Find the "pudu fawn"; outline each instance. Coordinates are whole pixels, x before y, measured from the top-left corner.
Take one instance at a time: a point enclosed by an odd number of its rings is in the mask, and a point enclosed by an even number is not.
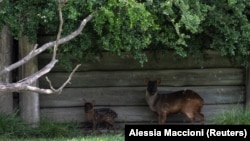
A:
[[[94,99],[92,102],[89,102],[85,99],[83,99],[84,106],[85,110],[85,114],[88,121],[88,122],[92,123],[92,127],[94,132],[97,128],[98,124],[103,123],[110,127],[113,127],[114,125],[115,120],[117,117],[118,116],[116,112],[109,108],[104,108],[94,109],[95,104],[96,104]]]
[[[201,112],[204,102],[203,98],[198,94],[195,92],[191,90],[182,90],[173,92],[163,93],[159,93],[157,88],[160,83],[161,83],[161,79],[156,80],[152,82],[149,78],[145,78],[145,82],[147,86],[146,93],[146,100],[149,106],[152,111],[157,113],[158,115],[158,123],[161,124],[165,123],[168,115],[170,114],[177,113],[182,113],[186,115],[189,119],[189,120],[192,124],[195,120],[196,115],[197,116],[199,117],[202,124],[203,124],[205,119],[203,114]]]

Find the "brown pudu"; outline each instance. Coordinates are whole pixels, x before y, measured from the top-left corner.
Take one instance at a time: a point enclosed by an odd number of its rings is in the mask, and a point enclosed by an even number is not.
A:
[[[117,117],[118,116],[116,112],[109,108],[104,108],[94,109],[95,104],[95,100],[94,100],[91,102],[89,102],[85,99],[83,99],[84,106],[85,110],[85,114],[87,119],[91,124],[92,122],[93,131],[95,131],[96,130],[99,123],[104,123],[110,127],[113,127],[114,125],[115,120]]]
[[[203,98],[197,93],[191,90],[182,90],[173,92],[163,93],[159,93],[158,90],[158,86],[161,82],[161,79],[156,80],[152,82],[149,78],[145,78],[145,82],[147,86],[146,95],[146,100],[149,106],[152,111],[157,113],[158,115],[158,123],[163,125],[166,121],[168,115],[171,114],[178,113],[182,113],[186,115],[189,119],[189,120],[192,124],[195,120],[196,115],[197,116],[199,117],[202,124],[203,124],[205,119],[203,114],[201,112],[204,102]]]

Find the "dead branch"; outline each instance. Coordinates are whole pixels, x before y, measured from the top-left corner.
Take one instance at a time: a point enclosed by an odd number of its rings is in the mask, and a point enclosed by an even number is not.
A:
[[[80,65],[81,64],[77,65],[71,73],[68,78],[60,88],[56,89],[52,88],[54,89],[45,89],[37,87],[31,85],[27,85],[24,81],[22,82],[13,83],[7,84],[3,84],[5,85],[0,84],[0,91],[11,92],[15,92],[30,91],[42,94],[61,94],[62,91],[65,86],[69,83],[72,78],[72,77],[75,72],[80,66]]]
[[[66,1],[65,0],[61,1],[59,0],[58,11],[59,9],[59,22],[60,20],[59,26],[59,30],[57,34],[56,43],[54,45],[53,53],[52,60],[55,60],[56,58],[57,51],[58,47],[58,42],[60,38],[62,30],[63,22],[62,11],[62,7],[65,5]]]
[[[0,75],[2,75],[11,71],[21,66],[33,58],[47,49],[53,46],[54,46],[53,51],[53,55],[51,61],[44,67],[37,72],[15,83],[11,83],[5,84],[0,83],[0,91],[9,92],[15,92],[30,91],[42,94],[60,94],[65,86],[69,83],[72,78],[72,77],[75,72],[80,66],[80,64],[76,66],[69,76],[67,80],[62,84],[62,86],[57,89],[53,88],[52,84],[48,78],[46,78],[48,82],[50,85],[50,89],[44,89],[34,86],[32,86],[32,83],[36,81],[42,76],[50,72],[57,62],[56,55],[57,49],[60,44],[67,42],[79,35],[82,31],[86,24],[88,22],[93,18],[93,14],[91,14],[84,19],[82,21],[80,25],[77,30],[76,30],[70,34],[62,38],[60,38],[63,24],[62,12],[61,10],[64,5],[66,1],[62,2],[59,2],[58,8],[59,14],[60,23],[56,41],[52,41],[45,44],[38,48],[37,49],[37,45],[35,45],[34,49],[26,56],[17,62],[0,70]]]
[[[49,48],[55,45],[56,43],[56,41],[52,41],[47,43],[46,43],[40,47],[34,50],[30,54],[26,56],[22,59],[15,63],[11,64],[11,65],[6,67],[1,70],[0,71],[0,75],[2,75],[11,71],[21,66],[39,54],[43,52]],[[93,13],[89,15],[84,19],[83,19],[80,25],[77,30],[76,30],[70,34],[58,40],[58,45],[65,43],[73,39],[77,36],[80,35],[83,29],[87,23],[88,22],[93,18],[94,14]]]
[[[61,86],[62,87],[60,87],[57,89],[56,89],[53,87],[51,82],[47,76],[46,79],[50,85],[50,89],[54,91],[56,94],[60,94],[65,86],[69,83],[70,83],[71,77],[72,79],[74,72],[82,65],[78,64],[73,70],[71,74],[70,74],[68,78]]]

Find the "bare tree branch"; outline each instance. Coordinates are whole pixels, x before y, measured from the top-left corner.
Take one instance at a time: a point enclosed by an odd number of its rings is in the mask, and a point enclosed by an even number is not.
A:
[[[56,42],[54,45],[53,54],[52,58],[49,64],[48,64],[39,71],[17,82],[23,82],[27,84],[31,84],[32,83],[38,79],[42,76],[46,74],[50,71],[51,71],[51,70],[58,61],[56,60],[56,56],[58,45],[58,41],[60,38],[62,30],[63,23],[62,10],[63,5],[64,7],[65,1],[59,1],[58,7],[59,15],[59,26]],[[28,54],[30,55],[34,52],[37,47],[37,45],[35,45],[34,49]],[[24,60],[27,61],[29,60]]]
[[[60,94],[65,86],[69,83],[70,83],[71,77],[72,79],[74,72],[82,65],[78,64],[73,70],[71,74],[70,74],[68,78],[62,85],[62,86],[57,89],[53,89],[55,88],[53,87],[51,82],[46,76],[46,79],[50,85],[50,89],[54,91],[56,94]]]
[[[51,41],[53,42],[49,42],[36,49],[22,59],[17,62],[12,64],[12,65],[6,67],[1,70],[0,71],[0,75],[2,75],[11,71],[21,66],[34,57],[51,47],[55,45],[56,43],[56,41]],[[80,25],[77,30],[76,30],[70,34],[58,40],[58,45],[65,43],[73,39],[80,34],[87,23],[88,22],[93,18],[94,14],[93,13],[89,15],[84,19],[83,19]]]
[[[75,72],[80,66],[80,65],[81,64],[77,65],[71,73],[68,78],[60,88],[56,89],[44,89],[30,85],[28,85],[24,82],[20,82],[16,83],[6,84],[4,85],[0,84],[0,91],[11,92],[16,92],[29,91],[36,92],[42,94],[61,94],[62,91],[65,86],[69,83],[72,78],[72,77]]]
[[[61,1],[59,0],[58,11],[59,9],[59,22],[60,20],[59,26],[59,30],[57,34],[56,43],[54,45],[53,55],[52,58],[53,60],[57,58],[56,57],[58,46],[58,42],[60,38],[62,30],[63,22],[62,11],[62,7],[65,5],[66,1],[66,0]]]
[[[29,91],[36,92],[42,94],[60,94],[65,86],[69,83],[72,78],[73,75],[80,66],[80,64],[76,66],[69,76],[67,80],[62,84],[62,86],[57,89],[53,88],[51,81],[47,78],[46,78],[50,86],[50,89],[44,89],[34,86],[30,85],[35,81],[36,81],[42,76],[46,74],[51,71],[52,68],[54,67],[58,60],[56,58],[57,50],[59,45],[63,43],[67,42],[79,35],[82,31],[88,21],[90,21],[93,17],[93,13],[88,16],[84,19],[82,21],[80,25],[77,30],[76,30],[70,34],[62,38],[60,38],[62,30],[63,23],[62,12],[62,8],[67,1],[68,0],[66,0],[59,1],[58,9],[59,13],[60,24],[59,27],[56,41],[49,42],[45,44],[38,48],[37,49],[37,45],[35,45],[34,49],[26,56],[17,62],[11,65],[6,67],[0,71],[0,75],[2,75],[11,71],[21,66],[33,58],[47,49],[53,46],[54,46],[53,51],[53,55],[51,61],[44,67],[37,72],[15,83],[11,83],[5,84],[0,83],[0,91],[10,92],[14,92]]]

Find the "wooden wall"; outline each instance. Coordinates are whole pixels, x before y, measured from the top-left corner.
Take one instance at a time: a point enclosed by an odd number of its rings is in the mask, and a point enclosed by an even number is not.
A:
[[[245,69],[238,66],[233,66],[228,60],[224,59],[217,53],[212,51],[207,51],[211,58],[201,66],[195,63],[192,58],[188,58],[182,61],[175,61],[172,54],[160,57],[160,60],[156,60],[150,57],[148,62],[142,68],[139,63],[129,58],[121,58],[115,55],[108,53],[104,53],[104,56],[98,61],[83,63],[80,69],[74,75],[71,82],[64,90],[61,95],[54,96],[48,95],[40,95],[40,115],[61,121],[68,121],[75,120],[82,123],[85,123],[84,109],[82,99],[85,98],[88,100],[96,100],[97,108],[102,107],[109,107],[114,109],[118,114],[117,123],[155,123],[158,117],[148,109],[145,98],[145,92],[146,86],[143,78],[148,77],[153,79],[158,78],[162,78],[162,84],[159,88],[160,91],[172,91],[184,89],[191,89],[197,91],[205,99],[205,105],[202,112],[205,114],[207,124],[210,123],[211,119],[217,114],[236,105],[243,106],[245,102]],[[59,86],[67,79],[69,72],[63,70],[60,66],[56,66],[48,76],[55,88]],[[181,114],[169,116],[167,123],[186,122],[187,118]],[[39,67],[44,66],[49,60],[50,55],[46,54],[39,55]],[[48,83],[42,77],[39,82],[41,87],[48,87]]]

